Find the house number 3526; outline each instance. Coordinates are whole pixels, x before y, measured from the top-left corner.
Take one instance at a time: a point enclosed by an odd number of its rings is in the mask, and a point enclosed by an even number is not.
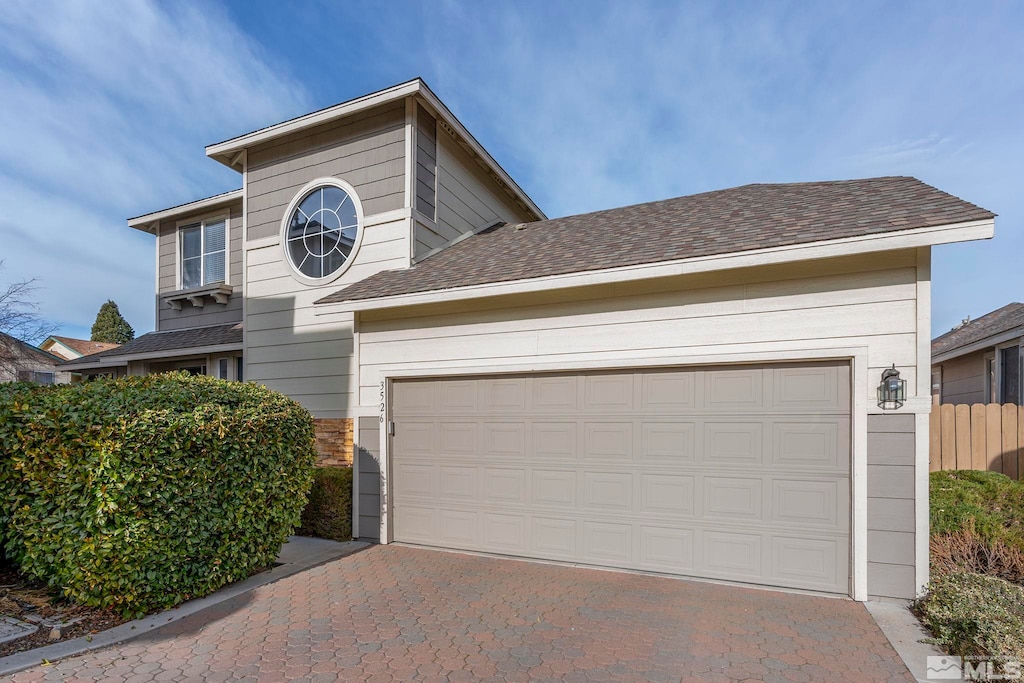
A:
[[[385,420],[385,383],[383,380],[380,384],[379,420],[382,425]]]

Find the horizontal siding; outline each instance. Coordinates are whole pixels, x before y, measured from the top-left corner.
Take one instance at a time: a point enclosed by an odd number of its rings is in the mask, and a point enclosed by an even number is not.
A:
[[[249,239],[261,239],[279,234],[282,217],[288,204],[302,186],[317,177],[336,177],[353,184],[366,216],[401,208],[405,203],[405,160],[404,101],[393,104],[277,140],[249,151],[247,157],[247,202]]]
[[[984,403],[986,399],[985,357],[986,351],[984,350],[946,361],[941,364],[942,372],[941,402],[949,404],[965,404]]]
[[[246,350],[247,379],[258,382],[298,400],[317,417],[350,417],[358,392],[353,364],[353,316],[349,314],[329,318],[317,317],[314,302],[328,294],[382,270],[404,267],[408,257],[408,220],[365,226],[361,244],[351,265],[339,279],[327,285],[311,286],[301,283],[293,277],[279,243],[264,243],[247,251]]]
[[[715,287],[583,301],[381,321],[364,321],[360,353],[367,399],[379,380],[380,367],[441,367],[530,362],[559,362],[585,358],[621,358],[761,349],[770,350],[782,340],[825,342],[835,346],[851,345],[868,346],[869,363],[877,372],[894,362],[913,387],[916,370],[916,288],[913,269],[899,268],[890,270],[816,277],[794,282],[731,284]]]
[[[442,233],[448,239],[464,232],[483,227],[499,219],[509,223],[517,222],[526,218],[516,209],[512,201],[492,178],[487,177],[466,151],[448,135],[440,135],[437,140],[438,171],[437,186],[437,223],[441,231],[450,231],[450,235]]]
[[[415,174],[415,208],[424,215],[433,220],[435,216],[436,198],[436,169],[437,161],[436,138],[436,120],[421,106],[417,105],[416,126]]]
[[[186,302],[182,304],[182,310],[176,311],[162,301],[164,295],[177,291],[178,244],[177,225],[190,219],[188,215],[161,222],[158,235],[159,261],[159,275],[157,299],[157,330],[163,331],[242,322],[243,296],[243,256],[242,204],[240,200],[224,210],[229,213],[228,236],[228,281],[236,290],[225,306],[208,300],[203,308],[196,308]],[[224,211],[200,213],[196,218],[208,217]]]
[[[369,540],[379,540],[380,534],[381,503],[380,496],[380,426],[377,418],[358,418],[356,437],[356,452],[358,475],[357,489],[359,493],[358,502],[357,537]]]
[[[868,469],[867,491],[868,495],[868,591],[871,596],[895,598],[914,598],[916,593],[915,561],[916,511],[915,507],[916,447],[916,421],[914,415],[870,415],[868,419],[867,465]]]

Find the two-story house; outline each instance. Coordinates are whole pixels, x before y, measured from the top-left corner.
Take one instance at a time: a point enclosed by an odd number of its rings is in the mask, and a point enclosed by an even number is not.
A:
[[[931,245],[992,237],[994,214],[908,177],[748,186],[550,220],[419,79],[207,147],[207,156],[241,173],[242,189],[131,219],[128,225],[155,235],[157,330],[88,362],[134,374],[176,368],[263,383],[300,401],[315,415],[324,462],[351,462],[357,471],[354,532],[359,538],[826,592],[854,597],[913,597],[928,579],[928,465],[930,253]]]

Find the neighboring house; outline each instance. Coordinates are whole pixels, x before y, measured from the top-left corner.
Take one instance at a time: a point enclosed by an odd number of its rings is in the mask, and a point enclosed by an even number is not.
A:
[[[117,348],[120,345],[113,343],[99,342],[54,335],[47,338],[38,348],[67,360],[73,360],[89,355]]]
[[[354,532],[363,538],[852,595],[912,598],[928,579],[928,444],[931,245],[993,237],[994,214],[908,177],[742,187],[550,220],[419,79],[207,147],[207,156],[241,173],[242,189],[134,218],[128,224],[155,236],[157,330],[121,347],[69,363],[71,368],[121,367],[134,374],[177,368],[262,383],[300,400],[315,416],[323,462],[352,462],[356,468]],[[876,390],[884,370],[894,365],[909,384],[899,410],[879,408]]]
[[[1023,405],[1024,399],[1024,303],[1011,303],[974,320],[965,320],[960,326],[932,340],[932,394],[934,403],[951,404],[1000,403]]]
[[[47,385],[70,383],[71,373],[59,367],[63,359],[32,345],[0,332],[0,382],[24,381]]]

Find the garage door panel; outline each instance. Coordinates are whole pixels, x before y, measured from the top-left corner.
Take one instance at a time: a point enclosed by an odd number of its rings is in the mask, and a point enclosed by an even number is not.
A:
[[[489,412],[509,413],[514,414],[527,412],[528,408],[527,397],[528,386],[526,378],[489,379],[482,383],[482,401],[481,406],[484,411]]]
[[[756,534],[722,531],[703,531],[703,565],[712,577],[733,578],[739,580],[756,580],[762,577],[763,572],[761,564],[763,538],[761,534]]]
[[[850,420],[842,395],[849,392],[849,369],[839,363],[712,369],[708,368],[397,382],[393,391],[396,432],[392,439],[393,535],[397,541],[612,567],[637,569],[843,593],[848,593],[850,504]]]
[[[576,471],[558,470],[533,470],[531,485],[531,502],[535,504],[574,508],[577,500],[577,475]]]
[[[584,421],[582,424],[584,449],[582,457],[586,460],[602,460],[631,461],[633,457],[633,422]]]
[[[772,562],[770,575],[781,585],[792,585],[805,588],[830,590],[839,582],[840,564],[845,565],[847,556],[845,544],[836,539],[812,539],[801,537],[776,536],[772,538]]]
[[[538,459],[544,462],[555,460],[573,461],[578,457],[577,447],[579,426],[576,421],[569,422],[532,422],[530,426],[530,441],[531,453]]]
[[[692,572],[696,569],[694,548],[695,534],[694,529],[654,526],[641,526],[639,530],[640,534],[640,567],[656,571]]]
[[[772,460],[776,465],[792,467],[799,470],[820,469],[848,471],[849,457],[849,421],[845,419],[833,419],[828,421],[774,422],[772,426],[773,436]]]
[[[395,446],[397,452],[426,453],[434,454],[439,453],[449,456],[463,456],[475,460],[479,453],[478,426],[477,422],[460,422],[440,420],[435,427],[431,426],[436,433],[436,446],[434,434],[424,434],[420,427],[432,423],[413,423],[416,427],[408,434],[404,434],[409,431],[405,422],[401,431],[396,431]]]
[[[642,374],[642,396],[640,408],[644,411],[653,410],[657,411],[670,410],[674,412],[693,410],[697,408],[696,385],[696,372],[676,372],[651,372]]]
[[[696,424],[692,422],[651,422],[643,421],[641,425],[641,433],[640,462],[658,462],[666,465],[688,463],[693,463],[695,459],[695,446]]]
[[[602,511],[632,511],[633,475],[629,473],[584,472],[582,479],[582,493],[583,509]]]
[[[526,504],[526,470],[522,469],[494,468],[488,467],[483,469],[483,476],[485,500],[508,504]]]
[[[634,407],[633,385],[634,379],[633,374],[603,374],[587,375],[583,377],[584,391],[584,399],[582,407],[584,411],[618,412],[625,411],[632,411]]]
[[[628,566],[632,558],[632,527],[628,524],[588,521],[584,521],[582,525],[583,533],[583,548],[582,561],[597,564],[612,562],[614,566]]]
[[[579,376],[543,376],[532,379],[530,383],[531,388],[530,393],[532,399],[531,408],[538,413],[574,411],[578,410],[577,398],[578,392]]]
[[[762,502],[763,498],[762,491],[764,482],[760,479],[731,477],[703,477],[703,494],[702,517],[707,519],[730,520],[742,520],[750,522],[758,522],[764,519]]]
[[[505,553],[522,553],[526,551],[526,514],[512,514],[490,513],[484,512],[482,516],[482,549]]]
[[[572,519],[544,517],[533,517],[530,530],[531,549],[533,556],[538,557],[574,561],[578,560],[577,549],[578,523]]]
[[[766,373],[756,368],[708,372],[704,372],[704,408],[714,412],[726,411],[731,412],[757,410],[765,409],[764,385]]]
[[[840,514],[841,504],[847,498],[840,493],[840,482],[833,480],[826,481],[788,480],[773,480],[772,485],[772,521],[814,527],[845,530],[849,518]],[[844,490],[848,490],[848,483],[843,480]]]
[[[438,468],[439,484],[439,490],[441,498],[471,501],[477,500],[478,483],[478,471],[476,467],[452,465],[443,465]]]
[[[726,464],[759,465],[765,461],[763,432],[765,426],[760,422],[705,422],[703,432],[703,462],[711,465]]]
[[[507,460],[507,459],[520,460],[526,455],[526,435],[527,427],[525,422],[497,422],[489,421],[481,424],[482,438],[482,450],[480,454],[488,461]]]
[[[651,474],[640,474],[640,481],[641,491],[639,512],[670,515],[674,517],[685,518],[690,518],[694,516],[696,504],[695,497],[695,477],[691,475]]]

